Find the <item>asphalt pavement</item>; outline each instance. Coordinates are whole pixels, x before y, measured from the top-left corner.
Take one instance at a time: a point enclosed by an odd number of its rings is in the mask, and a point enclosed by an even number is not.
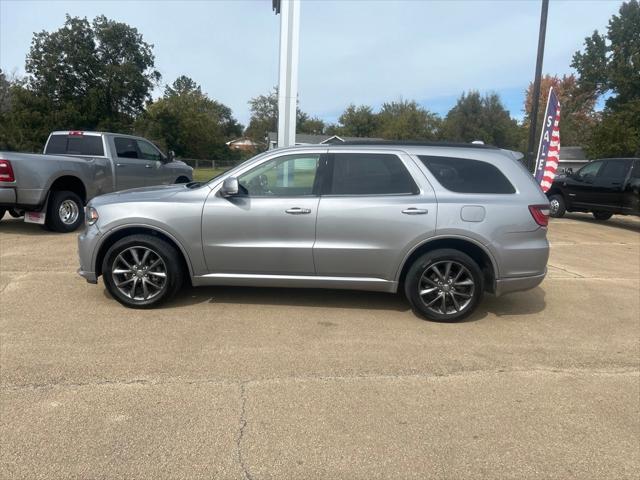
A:
[[[439,324],[418,319],[399,295],[346,291],[215,287],[186,290],[163,309],[144,311],[126,309],[110,298],[102,283],[89,285],[77,275],[76,234],[55,234],[7,217],[0,224],[0,479],[263,479],[546,478],[569,479],[637,478],[640,470],[640,219],[623,216],[599,223],[587,215],[575,214],[550,222],[549,235],[552,245],[548,277],[538,289],[497,298],[488,296],[474,316],[460,324]]]

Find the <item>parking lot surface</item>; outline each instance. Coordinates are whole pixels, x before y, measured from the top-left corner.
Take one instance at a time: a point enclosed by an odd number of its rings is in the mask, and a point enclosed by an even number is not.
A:
[[[109,297],[102,284],[89,285],[77,275],[76,234],[54,234],[7,217],[0,223],[0,378],[1,382],[0,479],[223,478],[251,479],[286,478],[368,479],[377,478],[618,478],[637,478],[640,465],[640,219],[620,217],[601,223],[576,213],[550,223],[549,234],[552,246],[548,277],[539,288],[495,299],[489,296],[470,320],[456,324],[431,323],[417,318],[399,295],[344,291],[226,288],[187,289],[162,310],[127,310]]]

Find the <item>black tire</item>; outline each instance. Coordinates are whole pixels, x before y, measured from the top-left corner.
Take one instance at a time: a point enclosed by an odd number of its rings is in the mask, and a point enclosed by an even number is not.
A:
[[[172,298],[180,289],[184,281],[185,274],[180,254],[173,246],[164,240],[154,236],[141,234],[124,237],[109,248],[103,260],[102,269],[103,279],[108,290],[113,297],[124,306],[131,308],[153,308]],[[147,266],[152,265],[159,257],[163,262],[155,269],[144,269],[141,276],[133,270],[142,271],[134,266],[132,248],[136,251],[140,261],[146,250],[153,252],[148,255]],[[114,265],[123,269],[134,267],[131,274],[116,274],[114,279]],[[150,290],[154,296],[145,299],[145,291],[143,287],[146,282],[147,294]],[[158,274],[164,269],[164,282]],[[161,288],[156,289],[154,283],[159,284]],[[144,266],[144,262],[138,262],[138,265]],[[120,289],[116,283],[120,279]],[[131,290],[128,285],[134,285]],[[121,255],[123,260],[117,258]]]
[[[6,209],[4,208],[0,208],[0,219],[1,221],[4,216],[6,211]]]
[[[45,223],[47,228],[53,231],[64,233],[75,231],[84,221],[84,206],[82,200],[76,193],[69,191],[54,191],[50,193]],[[62,210],[63,204],[71,207],[65,210],[70,213],[67,217]]]
[[[613,214],[608,212],[599,211],[595,211],[591,213],[593,214],[593,215],[596,220],[605,221],[611,218]]]
[[[554,218],[560,218],[564,216],[566,212],[566,205],[563,196],[558,194],[554,194],[549,197],[550,207],[550,216]]]
[[[484,292],[484,278],[481,270],[475,261],[463,252],[452,249],[439,249],[427,253],[416,259],[409,269],[404,284],[405,294],[414,312],[418,315],[428,320],[440,322],[453,322],[461,320],[472,314],[480,302]],[[446,267],[451,262],[449,279],[461,271],[458,281],[460,285],[456,288],[453,283],[442,282],[446,277]],[[435,292],[421,296],[420,291],[425,291],[431,288],[436,288]],[[427,304],[436,297],[441,300],[437,300],[431,308]],[[443,275],[438,279],[434,272],[433,267]],[[461,285],[470,279],[474,285]],[[446,297],[443,310],[441,301],[442,296]],[[438,283],[444,283],[439,288]]]

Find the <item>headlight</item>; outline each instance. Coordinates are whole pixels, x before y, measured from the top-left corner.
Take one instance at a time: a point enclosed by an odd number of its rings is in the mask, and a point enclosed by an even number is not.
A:
[[[98,213],[96,209],[92,207],[86,207],[85,210],[85,223],[89,226],[94,225],[97,221],[99,217]]]

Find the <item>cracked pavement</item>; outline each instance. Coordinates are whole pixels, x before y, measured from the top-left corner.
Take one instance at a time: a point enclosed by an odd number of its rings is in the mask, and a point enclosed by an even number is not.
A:
[[[415,317],[400,296],[364,292],[274,289],[204,288],[187,290],[162,310],[128,311],[109,298],[102,285],[91,286],[77,276],[76,234],[56,235],[6,217],[0,224],[0,479],[149,479],[384,478],[637,478],[640,456],[640,218],[617,217],[600,224],[586,215],[574,214],[551,223],[549,232],[552,248],[548,277],[539,288],[496,299],[489,296],[471,320],[453,325],[426,322]]]

